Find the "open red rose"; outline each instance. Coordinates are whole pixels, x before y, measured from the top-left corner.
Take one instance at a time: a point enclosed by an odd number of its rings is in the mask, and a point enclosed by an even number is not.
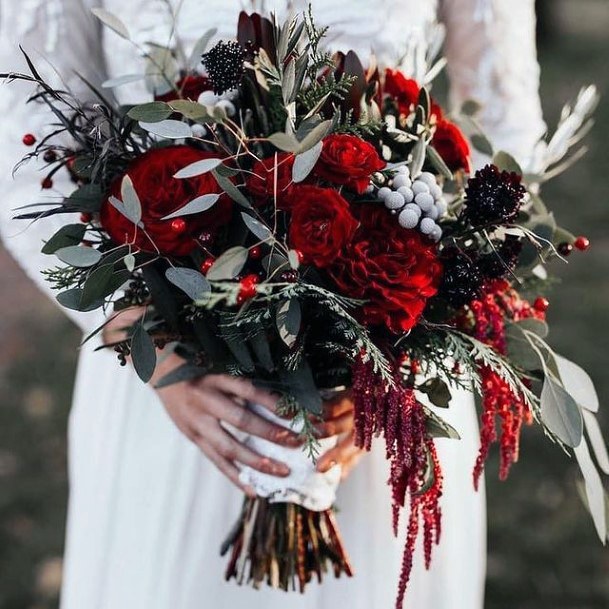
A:
[[[294,163],[294,155],[290,153],[278,153],[276,161],[274,156],[257,161],[252,168],[252,174],[246,179],[246,187],[254,203],[261,206],[271,204],[275,201],[276,194],[278,208],[285,208],[286,203],[290,196],[294,184],[292,180],[292,171]],[[277,170],[277,175],[275,180],[275,166]],[[275,190],[275,182],[276,180],[276,193]]]
[[[397,70],[387,69],[386,68],[384,86],[382,93],[393,99],[397,106],[400,114],[409,115],[414,109],[418,102],[420,91],[420,85],[413,79],[407,78],[403,73]],[[431,98],[431,115],[436,117],[436,120],[441,120],[443,116],[442,108]]]
[[[298,186],[292,191],[291,219],[289,233],[290,248],[300,251],[302,262],[323,268],[329,265],[349,242],[353,236],[358,224],[350,211],[349,204],[336,190],[311,186]]]
[[[211,209],[202,213],[183,216],[178,219],[161,220],[166,216],[180,209],[199,196],[222,192],[212,175],[208,173],[190,178],[180,179],[174,177],[175,173],[194,162],[208,158],[216,158],[213,154],[186,146],[175,146],[150,150],[132,162],[126,172],[132,181],[141,203],[143,230],[137,227],[107,200],[103,203],[100,216],[101,225],[117,244],[132,243],[138,250],[154,253],[158,250],[164,255],[187,256],[194,248],[197,236],[204,232],[216,233],[217,229],[231,221],[232,203],[226,195],[222,196]],[[109,195],[121,200],[121,184],[124,176],[119,176],[112,185]]]
[[[396,333],[410,330],[420,318],[429,298],[436,294],[441,277],[442,266],[437,256],[437,248],[417,231],[402,228],[386,210],[369,206],[362,206],[359,217],[361,223],[354,237],[334,263],[326,270],[344,295],[367,301],[363,306],[363,322],[370,325],[383,324]]]
[[[155,95],[155,101],[169,102],[182,99],[197,101],[201,93],[212,90],[212,86],[208,78],[202,75],[188,75],[181,78],[175,85],[177,90],[172,90],[162,95]]]
[[[315,176],[335,185],[344,185],[360,194],[364,193],[369,184],[371,174],[382,169],[387,165],[379,156],[375,148],[369,143],[355,136],[342,134],[333,134],[324,139],[322,152],[313,172]]]
[[[435,133],[431,143],[440,156],[452,172],[462,169],[469,173],[471,169],[470,158],[471,153],[469,144],[458,127],[453,123],[445,119],[441,119],[437,124]]]

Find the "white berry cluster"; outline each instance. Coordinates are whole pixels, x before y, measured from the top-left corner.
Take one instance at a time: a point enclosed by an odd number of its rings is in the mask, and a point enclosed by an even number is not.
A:
[[[401,165],[385,185],[376,192],[378,197],[392,213],[398,215],[398,221],[401,226],[408,229],[417,229],[437,242],[442,238],[442,230],[437,222],[447,211],[447,204],[443,196],[442,190],[433,174],[428,172],[423,172],[413,180],[407,166]]]

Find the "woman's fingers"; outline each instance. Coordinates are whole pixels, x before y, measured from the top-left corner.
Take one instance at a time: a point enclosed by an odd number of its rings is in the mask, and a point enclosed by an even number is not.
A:
[[[352,411],[348,411],[339,416],[322,422],[315,425],[319,437],[324,438],[342,434],[352,432],[354,423],[354,416]]]
[[[353,403],[351,390],[349,389],[340,393],[328,400],[324,401],[323,408],[323,417],[325,420],[338,417],[348,412],[353,412]]]
[[[290,474],[290,469],[283,463],[260,455],[236,439],[215,420],[210,417],[205,417],[200,423],[197,431],[198,439],[197,443],[201,448],[202,445],[209,446],[226,461],[233,464],[237,462],[269,475],[284,477]]]
[[[353,435],[351,434],[341,439],[336,446],[325,453],[318,461],[316,467],[317,471],[324,473],[337,464],[346,464],[355,456],[359,454],[363,454],[363,450],[355,446],[353,439]]]
[[[227,375],[208,375],[202,380],[202,384],[206,385],[226,394],[232,395],[245,401],[258,404],[267,408],[272,412],[275,412],[279,397],[269,392],[255,386],[251,380],[243,378]]]
[[[205,442],[202,442],[197,444],[201,450],[205,455],[217,468],[223,474],[237,487],[243,491],[248,497],[254,498],[256,494],[253,488],[247,485],[244,485],[239,479],[239,469],[232,463],[215,451],[210,445]]]
[[[298,447],[302,445],[302,440],[299,435],[290,430],[270,422],[255,413],[247,407],[236,403],[233,399],[218,391],[205,387],[200,390],[201,400],[204,404],[205,411],[219,420],[223,421],[244,432],[267,440],[271,442],[289,447]]]

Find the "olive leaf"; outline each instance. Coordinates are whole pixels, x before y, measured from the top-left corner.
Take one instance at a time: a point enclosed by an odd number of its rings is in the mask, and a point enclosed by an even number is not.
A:
[[[293,166],[292,173],[292,178],[293,182],[298,183],[303,182],[309,175],[314,168],[318,161],[323,149],[323,141],[319,141],[317,144],[305,152],[296,155]]]

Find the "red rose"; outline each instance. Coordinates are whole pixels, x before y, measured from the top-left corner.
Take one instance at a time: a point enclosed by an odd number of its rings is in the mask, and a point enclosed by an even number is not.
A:
[[[300,252],[302,261],[307,264],[312,264],[320,268],[328,266],[349,242],[353,236],[358,224],[350,212],[349,204],[336,190],[311,186],[301,186],[295,188],[292,194],[293,202],[291,208],[292,212],[289,233],[289,239],[290,247]]]
[[[368,301],[363,306],[363,321],[368,324],[384,324],[395,332],[408,331],[416,324],[423,312],[428,299],[436,294],[441,277],[442,267],[436,253],[436,246],[430,243],[417,231],[402,228],[386,210],[364,206],[360,212],[360,225],[354,237],[328,271],[342,293],[351,297]]]
[[[344,185],[360,194],[364,193],[369,184],[371,174],[382,169],[387,165],[379,156],[375,148],[369,143],[355,136],[341,134],[329,135],[324,139],[322,152],[314,170],[315,176],[335,185]]]
[[[169,102],[182,99],[197,101],[202,92],[213,90],[213,88],[208,78],[201,75],[187,75],[180,79],[175,85],[177,90],[172,90],[162,95],[155,95],[155,101]]]
[[[143,230],[138,228],[107,200],[103,204],[100,217],[102,226],[117,244],[131,243],[139,250],[154,253],[158,250],[163,254],[181,256],[188,255],[195,245],[195,238],[203,232],[213,233],[220,227],[228,223],[232,213],[232,203],[228,197],[222,196],[210,210],[202,213],[183,216],[178,219],[161,220],[162,218],[183,207],[189,202],[202,195],[222,192],[212,175],[208,173],[188,179],[174,178],[175,173],[190,164],[206,158],[215,158],[216,155],[186,146],[176,146],[150,150],[133,161],[126,172],[132,181],[141,203]],[[122,175],[113,182],[109,195],[121,200]]]
[[[394,100],[397,105],[400,114],[409,115],[418,102],[420,91],[420,87],[417,82],[413,79],[406,78],[404,74],[396,70],[387,69],[385,73],[385,84],[383,92]],[[436,117],[437,120],[441,120],[443,116],[442,108],[431,99],[431,115]]]
[[[292,170],[294,163],[294,155],[290,153],[278,153],[276,162],[274,156],[257,161],[252,168],[252,175],[249,175],[246,181],[246,187],[256,204],[260,205],[264,205],[273,203],[275,199],[275,165],[277,165],[276,195],[278,207],[284,208],[287,200],[291,193],[294,184],[292,180]]]
[[[469,173],[471,169],[470,162],[470,148],[468,143],[461,131],[455,124],[443,118],[437,123],[436,130],[431,143],[440,156],[452,172],[462,169]]]

